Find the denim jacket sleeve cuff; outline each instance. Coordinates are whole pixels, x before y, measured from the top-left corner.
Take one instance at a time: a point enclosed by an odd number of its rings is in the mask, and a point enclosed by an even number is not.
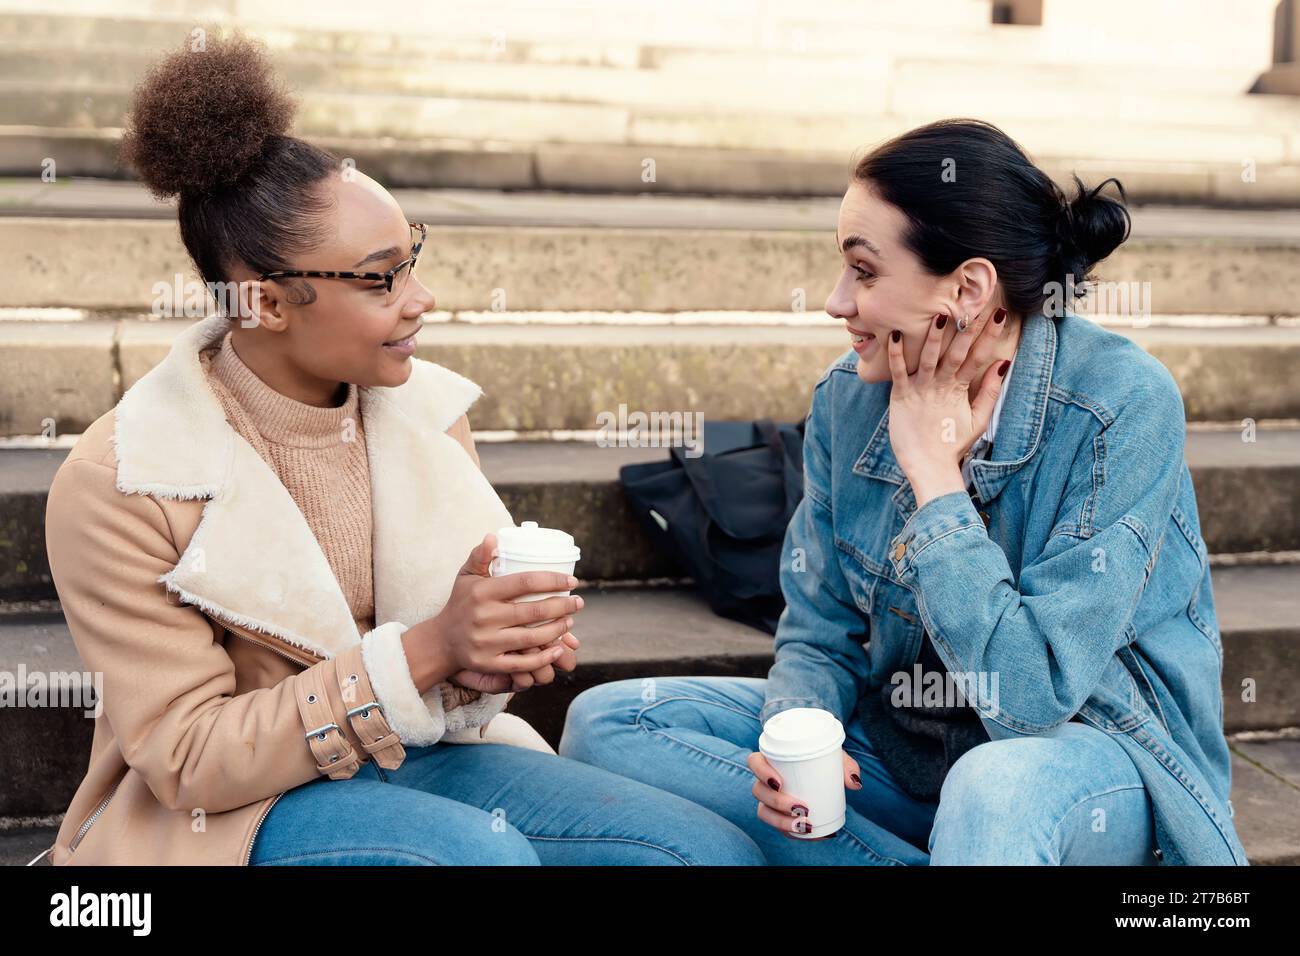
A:
[[[940,495],[932,499],[912,514],[897,537],[891,542],[889,558],[900,580],[910,583],[916,559],[930,544],[950,534],[972,527],[985,531],[985,526],[966,490]]]

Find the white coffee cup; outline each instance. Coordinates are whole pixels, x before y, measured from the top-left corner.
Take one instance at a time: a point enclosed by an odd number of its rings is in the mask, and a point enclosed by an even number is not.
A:
[[[794,837],[813,839],[834,833],[844,825],[846,805],[842,751],[845,733],[840,721],[828,711],[816,708],[793,708],[775,714],[765,724],[759,739],[759,750],[781,777],[781,791],[794,797],[809,810],[810,833],[791,832]]]
[[[558,529],[541,528],[536,521],[525,521],[519,526],[506,526],[497,530],[498,545],[497,553],[489,567],[489,574],[494,577],[527,571],[552,571],[571,576],[580,557],[580,551],[571,535]],[[553,597],[570,595],[570,589],[524,595],[516,598],[515,603],[538,601]],[[525,626],[536,627],[550,622],[540,621]]]

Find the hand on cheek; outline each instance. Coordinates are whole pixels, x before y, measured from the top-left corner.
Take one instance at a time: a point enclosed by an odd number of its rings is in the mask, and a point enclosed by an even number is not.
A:
[[[977,436],[987,429],[1008,362],[993,362],[984,370],[977,397],[972,404],[970,391],[980,364],[976,355],[965,361],[974,344],[990,326],[989,341],[1001,336],[1006,312],[1000,309],[996,313],[980,317],[964,332],[947,331],[948,318],[941,314],[934,317],[917,353],[914,370],[905,362],[905,339],[900,330],[891,331],[885,344],[892,384],[890,396],[889,433],[894,454],[913,488],[918,508],[934,497],[966,489],[959,464]]]

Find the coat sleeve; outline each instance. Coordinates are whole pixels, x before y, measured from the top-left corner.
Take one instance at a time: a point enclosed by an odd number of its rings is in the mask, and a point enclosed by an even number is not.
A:
[[[239,807],[319,778],[352,776],[366,750],[351,728],[347,709],[375,698],[361,654],[378,640],[396,642],[404,626],[384,624],[335,658],[316,663],[272,686],[236,694],[236,669],[211,622],[196,606],[170,603],[160,578],[180,560],[165,514],[153,497],[119,492],[115,485],[115,468],[89,458],[70,458],[60,467],[51,484],[46,509],[46,539],[50,568],[68,625],[85,668],[102,676],[103,712],[127,764],[140,773],[160,802],[167,808],[219,812]],[[309,729],[297,698],[322,688],[330,711],[353,755],[321,768],[305,735]]]
[[[1089,699],[1115,653],[1128,643],[1129,626],[1156,561],[1184,475],[1185,418],[1181,395],[1166,371],[1133,387],[1124,406],[1081,443],[1061,497],[1033,504],[1053,514],[1053,528],[1041,553],[1023,566],[1017,581],[1001,548],[990,537],[967,492],[953,492],[933,498],[914,512],[891,546],[890,558],[901,579],[914,589],[923,621],[945,666],[953,673],[988,675],[987,685],[997,687],[996,701],[980,701],[979,710],[1014,734],[1042,734],[1071,719]]]

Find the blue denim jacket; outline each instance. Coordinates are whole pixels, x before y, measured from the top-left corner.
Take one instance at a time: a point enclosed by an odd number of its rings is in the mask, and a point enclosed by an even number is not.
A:
[[[1056,321],[1039,313],[1025,319],[993,447],[971,466],[979,505],[964,490],[937,496],[917,510],[914,493],[894,456],[888,434],[889,382],[866,384],[856,376],[857,355],[850,351],[829,366],[814,390],[804,444],[805,495],[786,532],[781,582],[787,606],[780,619],[762,719],[797,705],[827,708],[843,722],[855,719],[857,701],[913,667],[926,630],[949,673],[996,676],[996,702],[977,695],[972,702],[992,740],[1043,733],[1073,718],[1112,734],[1130,755],[1152,800],[1160,858],[1167,864],[1247,864],[1231,818],[1229,753],[1223,731],[1222,649],[1194,489],[1184,457],[1185,417],[1181,394],[1167,368],[1131,341],[1075,314]]]

